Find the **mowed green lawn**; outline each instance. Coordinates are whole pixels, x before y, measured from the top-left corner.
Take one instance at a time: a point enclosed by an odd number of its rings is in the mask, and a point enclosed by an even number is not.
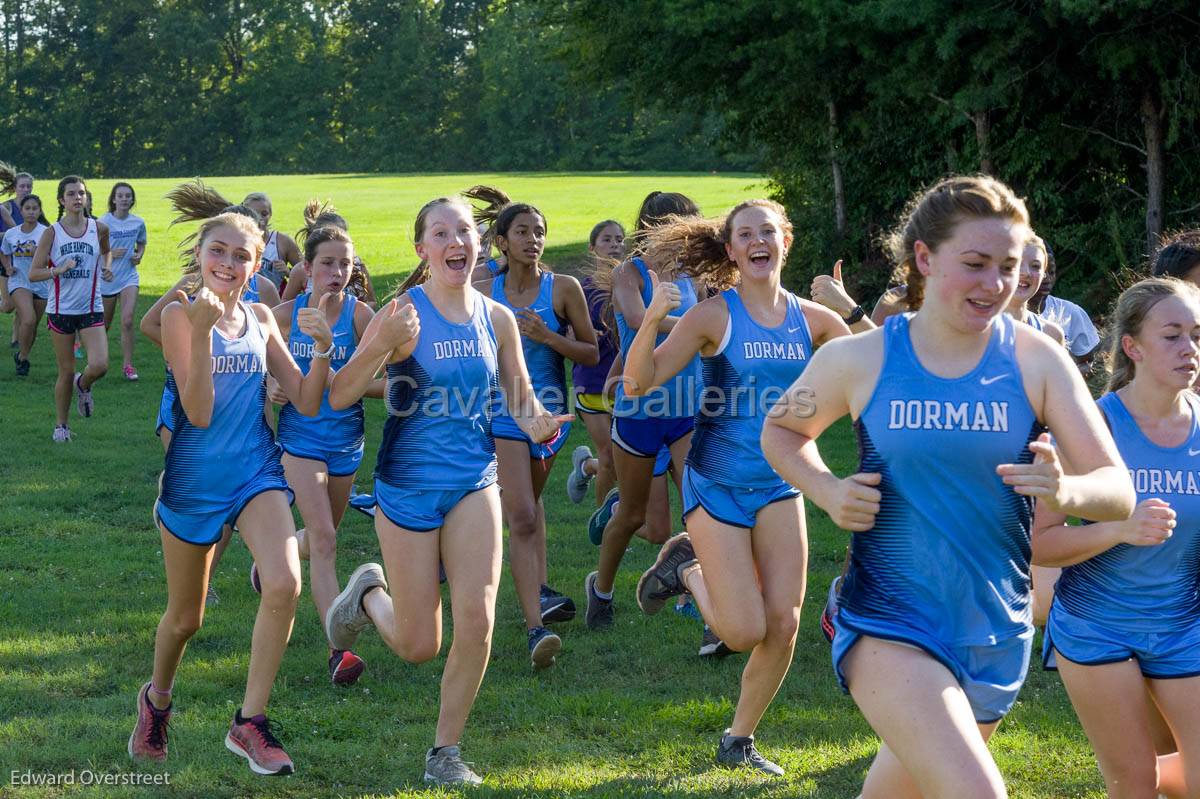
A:
[[[432,740],[443,658],[415,667],[400,661],[369,631],[356,649],[368,662],[366,675],[351,689],[337,690],[327,681],[325,638],[306,589],[270,708],[299,771],[282,780],[257,777],[223,747],[222,738],[243,691],[256,598],[248,583],[249,553],[236,537],[214,579],[221,599],[190,646],[176,681],[176,708],[167,766],[170,788],[82,787],[86,771],[125,778],[135,771],[126,754],[136,691],[150,673],[154,630],[166,598],[159,539],[150,515],[163,453],[153,431],[162,378],[161,356],[145,339],[138,341],[139,384],[122,380],[116,330],[110,337],[112,372],[97,386],[94,418],[70,420],[76,437],[70,445],[52,444],[54,360],[45,331],[39,333],[30,377],[20,380],[0,361],[1,479],[5,499],[0,504],[0,796],[389,796],[422,794],[422,757]],[[506,569],[499,598],[492,662],[463,740],[465,755],[487,779],[480,796],[854,797],[877,745],[870,728],[836,684],[817,619],[826,589],[841,564],[847,537],[811,506],[809,591],[793,668],[757,734],[761,750],[789,771],[781,782],[715,769],[711,762],[717,739],[732,716],[744,655],[713,662],[698,660],[699,624],[667,611],[651,620],[640,615],[633,596],[637,575],[654,560],[655,549],[635,539],[617,584],[617,625],[607,633],[590,633],[580,619],[557,627],[565,646],[555,669],[531,674],[523,627]],[[642,197],[652,189],[683,191],[713,215],[767,189],[754,176],[513,174],[379,177],[367,175],[223,178],[210,181],[233,202],[255,189],[272,194],[277,227],[294,232],[308,197],[331,198],[343,213],[382,293],[413,267],[412,218],[426,200],[487,181],[541,207],[549,219],[549,264],[579,263],[592,223],[611,216],[631,225]],[[1104,792],[1094,761],[1057,677],[1034,666],[1019,703],[992,746],[1014,797],[1100,797]],[[582,603],[584,578],[597,562],[584,528],[592,504],[571,505],[564,493],[567,457],[555,466],[546,490],[550,582]],[[161,195],[177,181],[138,180],[138,213],[147,219],[151,244],[143,269],[141,311],[178,275],[174,244],[192,228],[168,229],[169,215]],[[343,579],[359,563],[380,558],[372,525],[352,510],[341,527],[338,564]],[[840,474],[851,470],[857,457],[849,428],[844,422],[822,441],[826,458]],[[367,489],[384,416],[379,403],[370,403],[361,488]],[[75,773],[76,786],[32,788],[10,784],[27,770],[37,774]],[[92,182],[99,212],[112,182]],[[54,182],[40,180],[37,190],[53,209]],[[565,452],[586,439],[577,424]],[[6,343],[10,323],[0,320],[0,336]]]

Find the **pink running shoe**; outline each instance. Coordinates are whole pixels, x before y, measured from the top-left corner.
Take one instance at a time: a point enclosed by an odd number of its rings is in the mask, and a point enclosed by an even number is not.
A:
[[[274,734],[279,728],[277,723],[269,721],[265,714],[260,714],[248,719],[241,717],[240,710],[235,711],[235,716],[225,740],[226,747],[232,752],[246,759],[252,771],[262,775],[284,775],[293,773],[295,766]]]
[[[347,650],[331,650],[329,661],[329,669],[331,680],[334,685],[347,686],[356,682],[365,669],[365,663],[361,658],[351,651]]]
[[[139,691],[137,697],[137,721],[128,743],[128,753],[134,761],[151,761],[162,762],[168,757],[168,735],[169,721],[172,713],[171,706],[161,710],[152,705],[147,696],[150,685],[149,681]]]
[[[131,365],[127,365],[123,367],[123,372],[124,376],[128,381],[135,382],[139,380],[139,376],[135,368]]]

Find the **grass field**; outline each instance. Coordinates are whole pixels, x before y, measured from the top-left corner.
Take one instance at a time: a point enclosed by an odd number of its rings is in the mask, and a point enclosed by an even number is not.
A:
[[[372,632],[355,648],[369,664],[366,675],[349,690],[335,690],[327,679],[324,636],[306,590],[271,705],[299,772],[282,780],[255,777],[221,742],[243,690],[256,597],[248,583],[249,552],[236,538],[214,578],[222,602],[210,611],[179,672],[169,763],[170,788],[84,787],[85,771],[122,777],[135,771],[126,754],[136,691],[150,672],[153,635],[166,595],[158,536],[150,516],[163,454],[152,430],[161,387],[162,357],[145,339],[138,342],[139,384],[121,379],[118,336],[109,339],[114,367],[96,389],[96,414],[88,421],[71,417],[76,440],[67,446],[51,444],[53,355],[42,330],[25,380],[0,363],[0,416],[3,420],[0,519],[0,796],[360,797],[422,795],[422,756],[432,739],[442,658],[418,667],[399,661]],[[565,648],[555,669],[531,674],[522,623],[507,572],[501,585],[492,662],[464,737],[464,753],[488,779],[479,796],[854,797],[878,743],[850,699],[838,690],[816,622],[825,591],[840,566],[847,537],[809,505],[810,589],[792,671],[757,733],[761,750],[789,771],[782,782],[712,768],[716,739],[733,714],[743,656],[703,663],[696,656],[700,626],[671,612],[648,620],[638,613],[633,594],[637,576],[654,558],[653,548],[635,539],[617,584],[617,625],[608,633],[590,633],[579,620],[558,627]],[[411,225],[417,207],[433,197],[489,180],[540,206],[548,216],[551,265],[579,261],[592,223],[610,216],[630,223],[644,194],[656,188],[686,192],[711,214],[764,190],[754,176],[524,175],[225,177],[211,182],[234,202],[253,189],[272,194],[278,228],[294,232],[307,197],[332,198],[351,223],[351,231],[381,290],[412,267]],[[1057,677],[1033,666],[1021,700],[992,743],[1013,797],[1101,797],[1104,791],[1092,756]],[[546,487],[551,583],[581,602],[583,579],[597,559],[584,531],[590,503],[575,507],[564,498],[565,457]],[[190,230],[169,229],[163,194],[173,181],[136,181],[139,214],[147,219],[151,248],[143,266],[142,310],[178,275],[172,245]],[[343,579],[357,563],[380,558],[370,521],[352,512],[341,527],[338,564]],[[848,426],[841,424],[821,444],[827,459],[840,474],[851,470],[856,455]],[[368,404],[367,453],[358,484],[367,488],[383,417],[379,403]],[[11,784],[12,776],[28,771],[38,774],[76,773],[76,786],[32,788]],[[91,183],[100,211],[111,183]],[[54,184],[41,180],[35,188],[52,205]],[[585,438],[578,424],[565,453]]]

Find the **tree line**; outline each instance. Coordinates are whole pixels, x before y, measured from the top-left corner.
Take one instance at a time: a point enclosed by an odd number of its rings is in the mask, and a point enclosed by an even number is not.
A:
[[[159,176],[370,171],[745,169],[757,163],[722,147],[720,115],[650,103],[632,104],[624,80],[583,88],[557,56],[567,47],[563,28],[543,23],[541,11],[530,3],[475,0],[313,0],[0,0],[0,107],[7,122],[0,158],[39,175]]]
[[[635,98],[719,112],[732,139],[763,149],[765,166],[797,227],[789,278],[797,287],[836,258],[847,259],[848,283],[864,298],[883,289],[889,273],[879,240],[913,192],[949,172],[986,172],[1000,177],[1026,196],[1036,228],[1053,248],[1068,289],[1098,310],[1112,294],[1119,270],[1141,268],[1165,231],[1197,226],[1200,215],[1200,7],[1190,0],[998,0],[985,3],[944,0],[742,0],[736,4],[673,0],[542,0],[542,10],[575,39],[569,50],[576,73],[598,81],[625,75]],[[630,72],[629,45],[634,40],[653,44],[639,49],[638,67]]]

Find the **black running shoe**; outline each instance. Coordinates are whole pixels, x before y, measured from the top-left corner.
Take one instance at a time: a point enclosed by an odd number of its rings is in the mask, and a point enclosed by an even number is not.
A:
[[[572,599],[558,592],[546,585],[541,585],[540,590],[540,616],[542,624],[565,622],[571,621],[576,616],[576,607]]]
[[[655,615],[665,604],[667,599],[686,592],[681,576],[683,569],[696,562],[696,557],[687,533],[679,533],[664,543],[653,566],[644,572],[639,580],[637,588],[637,602],[646,615]]]
[[[536,627],[527,631],[528,645],[532,666],[535,671],[543,670],[554,665],[556,656],[561,650],[562,642],[560,637],[544,627]]]
[[[697,654],[702,657],[722,658],[734,653],[714,631],[706,624],[703,630],[702,643]]]
[[[595,582],[598,576],[598,571],[592,571],[585,579],[586,609],[585,619],[588,628],[592,630],[605,630],[611,628],[614,623],[613,599],[603,599],[595,594]]]
[[[27,358],[23,360],[18,358],[15,370],[17,376],[25,377],[29,375],[30,369],[30,362]]]
[[[727,729],[720,741],[716,755],[716,761],[719,765],[729,768],[748,768],[760,771],[773,776],[784,776],[785,772],[781,767],[763,757],[755,748],[753,736],[732,736]]]

